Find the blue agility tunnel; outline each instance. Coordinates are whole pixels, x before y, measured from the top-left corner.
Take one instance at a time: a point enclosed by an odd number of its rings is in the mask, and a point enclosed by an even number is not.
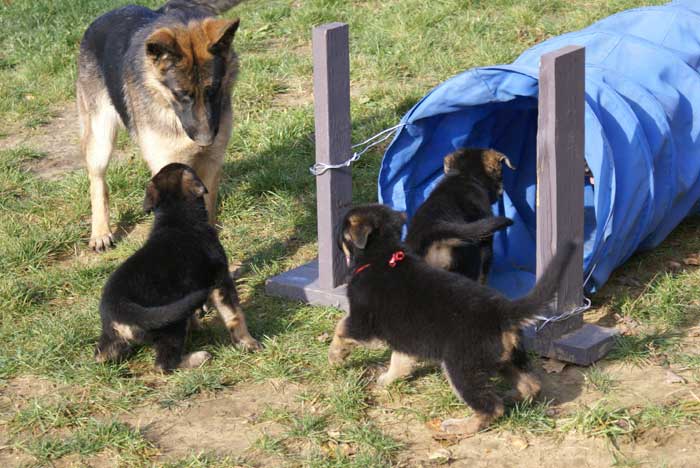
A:
[[[586,291],[593,292],[604,284],[612,272],[636,251],[655,247],[688,215],[696,211],[700,193],[700,1],[679,0],[666,5],[625,11],[600,21],[583,30],[556,37],[527,50],[513,64],[472,69],[454,77],[433,89],[402,118],[402,126],[384,155],[379,177],[379,201],[412,215],[442,176],[442,157],[459,147],[490,147],[505,153],[517,168],[514,172],[504,167],[505,196],[493,207],[494,213],[512,218],[516,224],[494,238],[494,264],[489,283],[509,296],[519,296],[529,289],[534,282],[535,248],[536,141],[539,56],[568,45],[586,46],[585,83],[585,158],[595,180],[593,185],[581,175],[581,183],[585,183],[584,274]]]

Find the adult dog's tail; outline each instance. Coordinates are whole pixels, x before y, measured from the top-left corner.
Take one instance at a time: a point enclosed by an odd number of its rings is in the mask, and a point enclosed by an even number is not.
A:
[[[202,289],[191,293],[176,301],[162,306],[146,307],[140,305],[133,302],[121,302],[112,306],[119,309],[118,316],[127,323],[137,325],[145,330],[156,330],[185,319],[189,316],[206,301],[209,294],[209,289]]]
[[[513,301],[509,310],[510,319],[514,321],[521,321],[526,320],[542,312],[553,300],[558,288],[560,280],[565,269],[573,259],[580,242],[569,242],[559,249],[532,290],[524,297]]]
[[[173,10],[194,10],[211,15],[218,15],[232,8],[244,0],[170,0],[158,10],[161,13],[167,13]]]

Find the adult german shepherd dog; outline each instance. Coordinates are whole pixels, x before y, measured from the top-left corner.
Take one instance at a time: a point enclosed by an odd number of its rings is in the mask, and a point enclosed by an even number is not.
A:
[[[93,22],[86,31],[81,42],[78,64],[77,96],[81,133],[81,147],[89,174],[92,215],[91,248],[101,252],[114,243],[109,224],[108,191],[105,176],[119,124],[125,126],[139,146],[153,175],[172,161],[192,166],[209,190],[205,200],[211,224],[216,221],[216,201],[222,165],[232,126],[231,91],[238,69],[237,57],[231,45],[240,20],[219,19],[212,17],[236,5],[240,0],[172,0],[156,11],[140,6],[127,6],[108,12]]]
[[[429,265],[424,259],[411,252],[401,240],[401,231],[406,216],[383,205],[365,205],[351,209],[344,218],[339,235],[339,241],[353,274],[348,284],[349,313],[337,324],[329,352],[330,364],[342,363],[356,344],[377,339],[387,343],[394,352],[440,363],[456,395],[474,410],[475,415],[468,419],[448,420],[442,423],[443,431],[474,433],[484,429],[504,413],[503,399],[496,393],[492,377],[500,373],[510,380],[515,388],[512,397],[518,399],[535,397],[541,388],[536,376],[513,364],[513,353],[519,347],[519,327],[547,308],[555,295],[562,272],[573,259],[576,243],[569,243],[558,251],[533,289],[525,297],[511,301],[492,289],[462,275]]]

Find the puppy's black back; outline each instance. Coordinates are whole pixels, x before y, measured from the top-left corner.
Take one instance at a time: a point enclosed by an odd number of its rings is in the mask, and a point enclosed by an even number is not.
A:
[[[126,321],[147,329],[156,329],[175,321],[182,320],[205,302],[218,273],[226,267],[225,255],[213,229],[206,224],[194,225],[173,221],[164,226],[161,222],[155,226],[145,245],[124,262],[110,277],[104,289],[101,307],[103,318]]]

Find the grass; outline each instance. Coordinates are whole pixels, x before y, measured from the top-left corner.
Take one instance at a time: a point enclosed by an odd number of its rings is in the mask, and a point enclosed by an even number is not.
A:
[[[412,421],[421,429],[434,418],[467,416],[470,412],[455,396],[439,371],[427,366],[413,378],[380,391],[372,385],[378,368],[389,360],[387,350],[356,350],[345,368],[332,369],[327,366],[325,333],[331,333],[340,312],[271,298],[263,294],[265,279],[312,258],[315,253],[315,185],[307,170],[313,161],[310,30],[313,25],[336,20],[350,23],[353,141],[360,141],[393,124],[434,85],[470,67],[511,61],[526,48],[553,35],[571,31],[620,10],[661,1],[629,0],[468,0],[423,1],[247,0],[228,15],[242,17],[242,26],[235,41],[243,69],[234,94],[235,129],[226,156],[220,206],[221,239],[231,259],[245,263],[239,288],[252,334],[261,339],[265,349],[249,355],[230,346],[225,329],[215,324],[193,334],[188,347],[210,351],[214,359],[204,368],[161,377],[152,372],[153,351],[144,347],[127,364],[96,365],[91,357],[99,329],[97,306],[106,277],[141,244],[143,236],[131,235],[100,257],[86,252],[89,223],[88,180],[82,171],[47,181],[27,170],[45,154],[27,141],[23,147],[3,147],[4,137],[20,132],[42,132],[55,115],[73,104],[76,53],[83,30],[98,15],[127,1],[87,0],[0,1],[0,136],[0,303],[0,394],[13,394],[17,408],[0,407],[0,437],[38,466],[60,461],[86,464],[90,457],[107,457],[112,465],[190,467],[247,466],[258,459],[307,466],[388,466],[404,459],[410,450],[390,429],[387,418]],[[302,389],[288,402],[259,411],[258,420],[280,426],[278,432],[261,434],[249,452],[227,456],[194,452],[181,459],[161,459],[159,450],[140,430],[123,422],[124,416],[143,407],[182,413],[194,402],[236,393],[237,386],[260,386],[273,380],[280,390],[291,386]],[[670,242],[651,253],[633,258],[623,270],[648,285],[643,294],[633,289],[616,290],[611,297],[596,296],[595,301],[643,324],[642,333],[621,338],[611,358],[646,366],[659,355],[691,369],[700,368],[696,353],[681,348],[681,335],[697,314],[700,273],[693,268],[676,274],[656,274],[664,260],[681,248]],[[493,430],[544,436],[564,431],[607,439],[631,436],[651,426],[695,424],[699,410],[690,402],[641,409],[610,405],[587,407],[562,418],[550,412],[554,402],[531,402],[513,406]],[[128,232],[151,221],[140,210],[148,170],[138,158],[112,164],[108,173],[112,220]],[[374,201],[381,147],[369,152],[352,169],[355,201]],[[599,368],[584,371],[587,386],[608,395],[621,390],[623,384]],[[696,220],[679,228],[683,252],[699,251]],[[118,140],[118,148],[136,151],[123,133]],[[31,382],[21,395],[12,393],[17,382]],[[56,141],[56,145],[71,146],[74,141]],[[137,1],[153,8],[159,2]]]

